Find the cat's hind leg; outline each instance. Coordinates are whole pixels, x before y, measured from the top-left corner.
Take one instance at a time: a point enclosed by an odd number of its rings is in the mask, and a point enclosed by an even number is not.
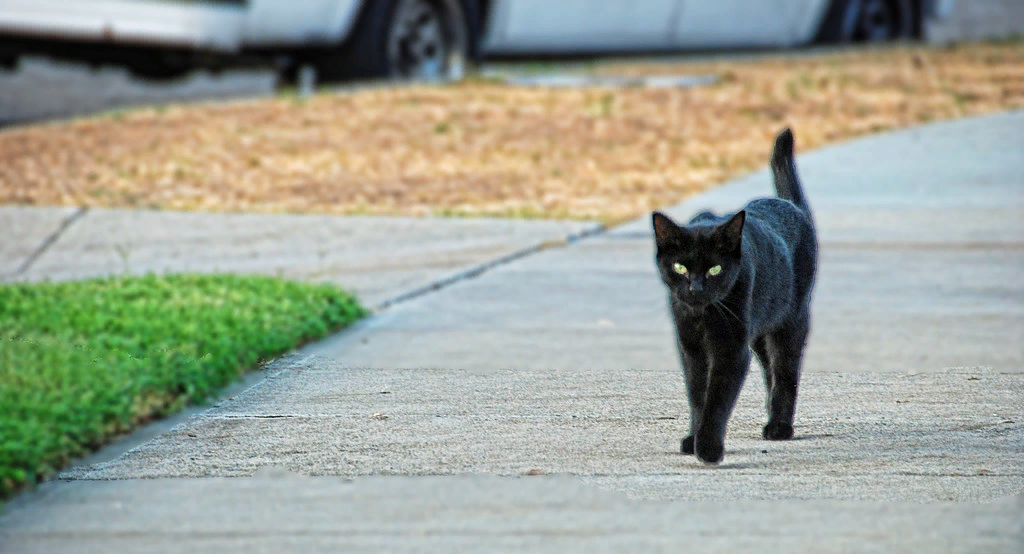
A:
[[[792,438],[794,432],[793,425],[803,352],[809,331],[809,314],[803,313],[766,335],[764,342],[768,363],[766,382],[768,389],[767,405],[769,420],[763,431],[763,437],[768,440],[787,440]]]
[[[773,376],[769,349],[766,337],[762,336],[753,341],[752,348],[762,368],[765,386],[766,391],[771,391],[773,386]],[[766,410],[770,411],[770,393],[766,399]]]

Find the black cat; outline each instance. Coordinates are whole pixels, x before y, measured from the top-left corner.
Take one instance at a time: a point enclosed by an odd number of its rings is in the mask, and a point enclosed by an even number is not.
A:
[[[685,455],[694,453],[705,463],[717,464],[723,457],[726,425],[748,370],[751,346],[764,369],[769,419],[762,436],[769,440],[787,440],[793,437],[793,422],[802,355],[809,329],[811,294],[816,271],[817,241],[812,217],[796,174],[792,132],[787,128],[776,137],[771,163],[777,198],[757,198],[733,215],[719,217],[708,211],[699,213],[684,227],[658,212],[652,214],[657,251],[656,264],[667,287],[690,404],[690,435],[682,440],[681,450]]]

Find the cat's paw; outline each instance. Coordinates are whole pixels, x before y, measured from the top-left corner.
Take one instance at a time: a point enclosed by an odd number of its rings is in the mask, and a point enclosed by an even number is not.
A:
[[[724,458],[724,445],[722,441],[712,439],[696,442],[695,453],[698,459],[707,464],[716,465]]]
[[[770,421],[763,429],[763,438],[770,440],[788,440],[792,438],[794,433],[794,430],[792,425],[788,423]]]
[[[694,446],[694,439],[693,435],[690,435],[681,440],[681,446],[680,450],[682,454],[687,455],[691,455],[695,453]]]

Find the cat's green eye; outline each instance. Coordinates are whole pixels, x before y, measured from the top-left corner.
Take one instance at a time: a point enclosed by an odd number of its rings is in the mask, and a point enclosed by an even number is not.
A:
[[[721,273],[722,269],[720,265],[715,265],[708,270],[708,275],[713,276],[719,275]]]
[[[677,273],[683,275],[687,274],[687,269],[683,264],[679,263],[674,263],[673,266],[673,270]]]

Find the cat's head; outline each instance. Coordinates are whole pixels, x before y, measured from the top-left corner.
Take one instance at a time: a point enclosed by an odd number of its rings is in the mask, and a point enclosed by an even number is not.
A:
[[[745,220],[745,211],[740,211],[724,223],[716,224],[702,222],[682,227],[663,214],[654,211],[652,218],[657,250],[656,260],[662,279],[671,292],[674,304],[681,304],[697,311],[724,298],[736,282],[741,269],[742,233]]]

